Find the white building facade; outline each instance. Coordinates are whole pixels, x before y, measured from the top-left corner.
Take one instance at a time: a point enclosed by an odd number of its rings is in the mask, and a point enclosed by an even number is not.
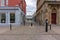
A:
[[[0,24],[1,28],[3,25],[3,27],[8,26],[10,26],[11,23],[11,26],[15,26],[13,27],[17,26],[21,26],[19,25],[23,24],[24,20],[23,17],[24,19],[24,12],[18,7],[0,7]]]

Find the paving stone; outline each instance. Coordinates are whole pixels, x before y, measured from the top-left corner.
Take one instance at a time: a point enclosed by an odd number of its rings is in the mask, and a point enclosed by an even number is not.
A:
[[[4,33],[0,34],[0,40],[60,40],[60,34],[57,33],[60,31],[57,32],[53,30],[56,30],[56,27],[58,31],[60,28],[60,27],[57,27],[56,25],[55,29],[53,25],[52,30],[47,29],[50,31],[46,32],[45,31],[45,27],[43,26],[36,26],[32,25],[34,26],[24,26],[16,27],[9,31]]]

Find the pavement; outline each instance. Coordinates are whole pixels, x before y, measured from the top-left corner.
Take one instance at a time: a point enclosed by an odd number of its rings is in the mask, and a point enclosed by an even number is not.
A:
[[[0,34],[7,32],[10,30],[9,27],[0,27]]]
[[[2,29],[0,29],[1,32],[3,33],[0,33],[0,40],[60,40],[60,26],[53,25],[51,26],[52,28],[51,30],[48,28],[48,32],[45,32],[45,26],[37,26],[37,25],[33,25],[33,26],[27,25],[27,26],[24,26],[24,25],[21,26],[20,27],[16,27],[11,30],[7,28],[7,29],[3,29],[6,30],[6,31],[3,32],[1,31],[3,28]],[[8,30],[7,29],[8,29]]]

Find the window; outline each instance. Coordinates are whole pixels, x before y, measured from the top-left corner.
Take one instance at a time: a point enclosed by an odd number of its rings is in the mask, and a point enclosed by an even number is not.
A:
[[[11,13],[10,16],[10,23],[15,23],[15,13]]]
[[[8,5],[8,0],[1,0],[1,6],[5,6]]]
[[[6,15],[2,13],[1,16],[1,23],[5,23],[6,21]]]
[[[8,0],[6,0],[6,5],[8,5]]]
[[[1,6],[4,6],[4,0],[1,0]]]

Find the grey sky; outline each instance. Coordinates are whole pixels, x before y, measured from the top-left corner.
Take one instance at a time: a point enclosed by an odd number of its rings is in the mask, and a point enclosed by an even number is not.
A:
[[[27,8],[26,6],[27,12],[26,16],[27,15],[32,15],[36,10],[36,0],[26,0]]]

